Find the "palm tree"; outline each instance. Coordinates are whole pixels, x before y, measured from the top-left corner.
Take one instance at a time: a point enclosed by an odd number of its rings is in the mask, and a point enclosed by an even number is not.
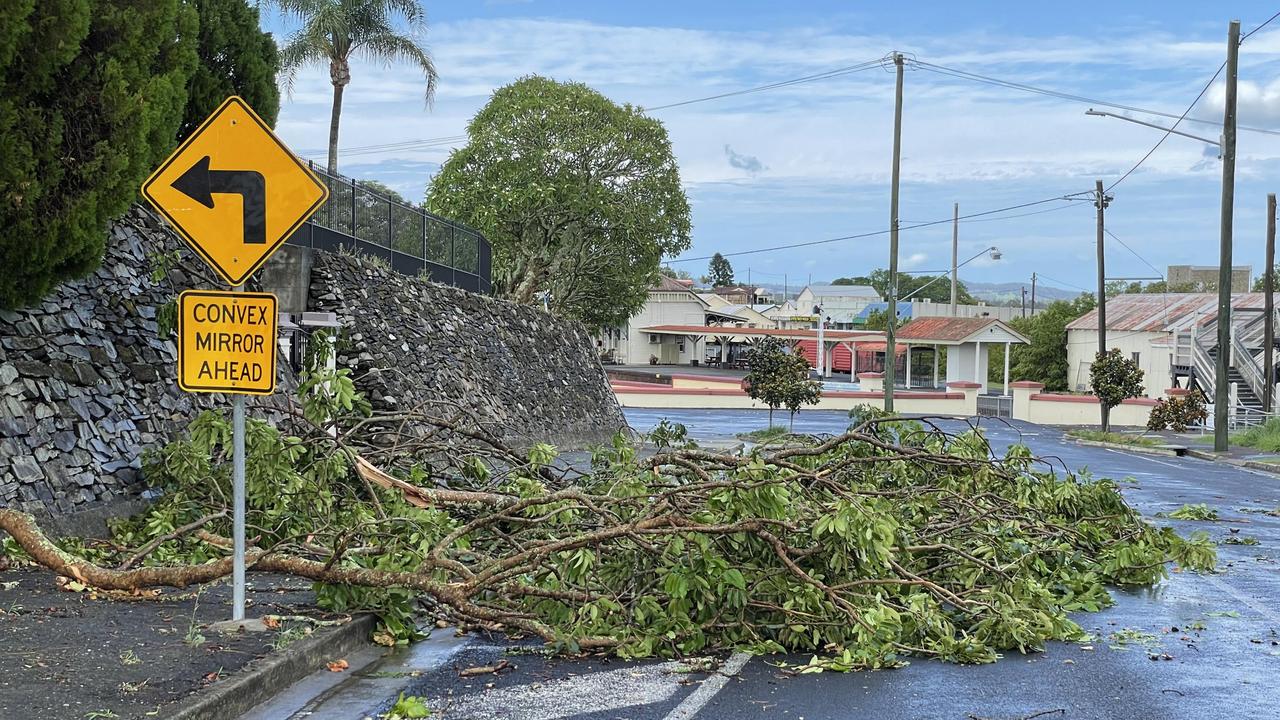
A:
[[[289,38],[279,54],[286,87],[291,87],[297,70],[303,66],[328,62],[333,93],[328,155],[328,171],[336,175],[339,127],[344,88],[351,80],[349,62],[354,55],[384,63],[407,62],[421,69],[426,79],[426,100],[429,105],[436,89],[437,75],[432,58],[415,38],[426,30],[426,13],[418,0],[270,0],[285,14],[301,22],[303,26]],[[395,26],[397,19],[403,23],[405,32]]]

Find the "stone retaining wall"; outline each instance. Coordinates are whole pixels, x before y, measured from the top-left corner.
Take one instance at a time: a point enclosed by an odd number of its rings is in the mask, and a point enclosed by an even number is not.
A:
[[[338,366],[349,368],[376,409],[409,408],[428,403],[454,403],[486,421],[489,429],[517,446],[546,441],[566,448],[605,441],[626,424],[586,328],[536,309],[397,274],[375,261],[348,255],[323,254],[315,257],[310,295],[313,309],[337,313],[345,332],[338,351]]]
[[[213,273],[148,211],[136,207],[108,229],[111,235],[103,265],[90,277],[62,285],[37,306],[0,313],[0,504],[56,517],[86,511],[101,517],[105,505],[131,506],[146,485],[140,473],[142,451],[169,438],[202,408],[229,406],[227,396],[183,393],[176,387],[176,350],[170,334],[158,334],[157,311],[187,287],[219,288]],[[394,407],[424,399],[454,401],[509,429],[511,439],[576,445],[604,438],[625,424],[584,330],[538,311],[392,273],[362,259],[317,254],[311,284],[313,309],[336,310],[348,326],[354,350],[340,358],[345,366],[383,371],[379,378],[362,383],[377,407]],[[283,358],[275,396],[248,399],[258,417],[276,417],[297,382]],[[151,279],[154,255],[177,251],[177,261],[158,281]]]

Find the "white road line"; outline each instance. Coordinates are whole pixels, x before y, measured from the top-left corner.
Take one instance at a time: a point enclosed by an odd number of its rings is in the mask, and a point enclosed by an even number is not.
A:
[[[1280,616],[1257,604],[1231,585],[1215,577],[1208,575],[1202,575],[1208,581],[1244,604],[1253,611],[1261,615],[1276,625],[1280,625]]]
[[[1135,457],[1182,470],[1188,469],[1186,467],[1173,463],[1156,459],[1148,455],[1140,453],[1135,453],[1107,448],[1107,451],[1118,454],[1124,455],[1130,457]]]
[[[727,684],[730,678],[738,674],[749,661],[752,655],[740,652],[732,655],[718,673],[706,679],[701,685],[666,716],[663,720],[690,720]]]

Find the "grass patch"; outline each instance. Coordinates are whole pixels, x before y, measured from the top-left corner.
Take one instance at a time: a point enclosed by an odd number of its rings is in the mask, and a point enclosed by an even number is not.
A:
[[[1068,431],[1067,435],[1074,438],[1092,441],[1148,447],[1155,447],[1165,444],[1162,440],[1151,437],[1112,432],[1105,432],[1094,430],[1081,429]]]
[[[1253,448],[1266,452],[1280,452],[1280,418],[1271,418],[1266,423],[1232,435],[1230,443]]]
[[[791,434],[787,428],[783,426],[772,426],[770,427],[737,434],[736,437],[740,439],[760,443],[782,439]]]

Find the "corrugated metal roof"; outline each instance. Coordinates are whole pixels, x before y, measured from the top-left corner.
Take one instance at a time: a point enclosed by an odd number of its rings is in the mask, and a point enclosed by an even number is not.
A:
[[[1216,320],[1218,297],[1217,293],[1143,293],[1118,295],[1106,300],[1107,330],[1154,332],[1163,332],[1189,329],[1193,326],[1200,327]],[[1263,308],[1265,301],[1264,293],[1240,293],[1232,296],[1232,308]],[[1067,329],[1096,330],[1098,326],[1096,308],[1068,324]]]
[[[1000,320],[993,318],[971,318],[936,316],[914,319],[896,332],[896,337],[902,340],[957,342],[964,340],[994,325],[1011,333],[1016,337],[1020,336]]]

